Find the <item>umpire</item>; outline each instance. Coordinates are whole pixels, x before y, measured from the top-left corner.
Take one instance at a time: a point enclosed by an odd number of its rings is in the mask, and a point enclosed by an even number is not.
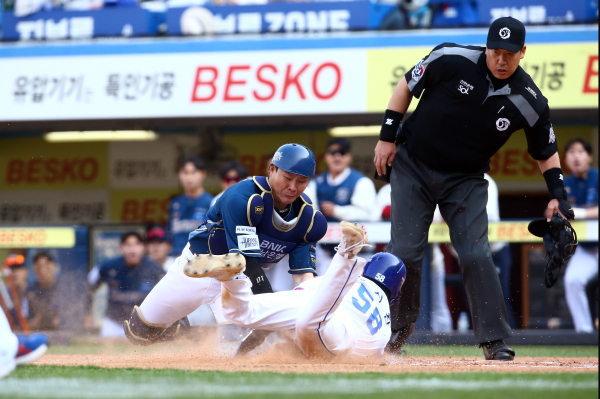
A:
[[[489,29],[486,47],[457,45],[452,43],[441,44],[411,69],[399,83],[388,104],[374,158],[377,174],[391,180],[391,240],[388,250],[401,258],[407,267],[407,280],[403,287],[396,316],[393,320],[393,332],[387,351],[397,354],[413,329],[419,314],[422,261],[436,204],[450,228],[451,241],[459,256],[461,270],[471,312],[474,332],[487,360],[513,360],[515,353],[503,341],[511,332],[498,276],[493,263],[488,237],[488,222],[486,210],[488,184],[483,175],[489,168],[490,159],[517,130],[524,129],[530,155],[537,160],[550,192],[548,211],[552,214],[559,211],[570,220],[574,217],[566,198],[556,140],[549,118],[548,102],[530,76],[518,65],[525,55],[525,28],[521,22],[511,17],[496,19]],[[402,127],[401,122],[413,96],[421,99],[416,109]]]

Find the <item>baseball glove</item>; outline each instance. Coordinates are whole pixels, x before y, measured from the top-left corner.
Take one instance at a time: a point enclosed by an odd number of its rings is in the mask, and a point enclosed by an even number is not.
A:
[[[554,213],[549,223],[545,218],[533,220],[528,226],[529,232],[535,236],[542,237],[546,253],[545,258],[546,263],[545,272],[545,285],[549,288],[553,286],[557,281],[562,267],[574,253],[578,244],[577,235],[571,224],[558,213]]]

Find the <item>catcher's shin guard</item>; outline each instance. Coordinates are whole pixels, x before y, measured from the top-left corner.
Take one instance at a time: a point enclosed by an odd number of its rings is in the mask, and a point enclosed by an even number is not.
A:
[[[167,328],[165,324],[156,324],[148,322],[141,313],[137,305],[135,306],[129,319],[124,321],[123,325],[125,334],[131,343],[140,346],[145,346],[166,341],[171,341],[182,334],[184,330],[189,330],[190,325],[187,316],[179,320]]]
[[[166,325],[162,324],[154,324],[147,321],[142,315],[137,305],[135,306],[129,319],[124,321],[123,325],[125,334],[131,343],[140,346],[146,346],[156,342],[160,342],[162,336],[166,329]]]

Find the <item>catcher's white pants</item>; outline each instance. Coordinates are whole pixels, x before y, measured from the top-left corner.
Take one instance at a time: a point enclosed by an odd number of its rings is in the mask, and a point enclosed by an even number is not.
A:
[[[192,278],[185,275],[182,269],[188,260],[194,256],[189,249],[189,242],[181,254],[169,268],[167,273],[151,291],[140,306],[140,311],[146,320],[152,323],[169,326],[178,320],[190,314],[204,304],[210,305],[218,324],[225,323],[221,310],[220,302],[221,284],[218,280],[211,278]]]
[[[565,293],[568,306],[577,332],[586,332],[590,333],[594,331],[586,289],[586,284],[598,274],[598,247],[589,248],[580,245],[570,260],[565,273]]]
[[[380,343],[362,348],[357,339],[357,328],[352,319],[352,315],[341,307],[344,297],[355,287],[355,283],[362,273],[366,261],[361,258],[350,260],[336,254],[324,276],[306,281],[293,290],[252,296],[250,280],[246,279],[236,279],[223,282],[222,299],[223,313],[226,319],[235,324],[255,329],[277,331],[296,330],[292,334],[293,341],[307,355],[337,354],[348,353],[366,354],[381,353],[382,347]]]

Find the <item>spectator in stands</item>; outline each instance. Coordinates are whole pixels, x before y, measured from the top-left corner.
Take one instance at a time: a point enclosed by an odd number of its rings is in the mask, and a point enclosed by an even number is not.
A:
[[[215,204],[216,202],[227,189],[237,183],[247,178],[248,174],[245,167],[240,163],[235,161],[231,161],[226,164],[220,169],[221,183],[222,191],[214,197],[211,203],[211,206]]]
[[[93,267],[88,276],[88,282],[93,292],[105,281],[109,287],[107,312],[101,330],[101,335],[105,337],[113,337],[124,336],[122,324],[129,316],[134,305],[140,305],[151,290],[164,275],[163,269],[145,256],[145,243],[143,237],[138,232],[127,232],[122,235],[120,249],[123,255],[114,259],[109,260],[100,266]]]
[[[316,176],[309,184],[305,192],[312,200],[316,209],[320,210],[329,222],[339,222],[343,220],[354,222],[366,222],[379,220],[379,213],[376,205],[376,190],[373,181],[357,170],[350,166],[352,162],[351,143],[347,138],[335,137],[328,141],[325,157],[328,170]],[[317,267],[317,271],[320,276],[326,269],[322,269],[323,266],[328,267],[330,263],[330,259],[334,254],[334,245],[319,244]]]
[[[193,156],[185,158],[180,162],[179,169],[179,177],[180,183],[184,190],[184,194],[177,197],[172,200],[169,206],[169,216],[168,233],[172,240],[172,249],[170,254],[174,256],[179,256],[188,242],[188,236],[190,232],[197,228],[205,217],[211,203],[213,196],[205,191],[203,187],[203,183],[206,177],[206,169],[204,163],[200,157]]]
[[[59,306],[59,298],[60,292],[57,282],[57,267],[53,255],[44,251],[36,253],[33,259],[33,268],[37,281],[30,285],[27,289],[26,295],[29,305],[29,312],[28,321],[29,325],[32,330],[54,330],[59,328],[60,321]]]
[[[431,26],[432,16],[432,12],[429,6],[429,0],[385,0],[382,2],[396,4],[399,6],[389,13],[383,20],[380,27],[381,30],[396,30],[414,28],[428,28]]]
[[[580,138],[576,138],[567,142],[565,146],[565,162],[572,173],[564,181],[567,196],[575,214],[575,220],[598,219],[598,169],[590,167],[593,156],[592,148],[589,142]],[[594,329],[586,288],[587,284],[598,276],[598,243],[580,243],[569,263],[565,273],[565,293],[568,306],[577,332],[592,333]]]
[[[379,211],[380,216],[382,220],[390,221],[391,215],[391,184],[386,184],[381,188],[377,194],[377,204]]]
[[[164,229],[160,227],[152,227],[147,233],[147,246],[149,258],[162,268],[166,272],[176,258],[172,256],[168,256],[172,248],[171,242]]]
[[[12,281],[12,287],[9,281],[7,281],[10,298],[12,302],[12,306],[8,304],[10,316],[14,323],[22,329],[22,320],[19,314],[20,313],[23,318],[27,318],[29,305],[25,294],[26,292],[28,282],[29,272],[26,265],[24,256],[20,254],[9,254],[5,260],[4,268],[10,268],[7,272],[7,280],[11,279]]]

